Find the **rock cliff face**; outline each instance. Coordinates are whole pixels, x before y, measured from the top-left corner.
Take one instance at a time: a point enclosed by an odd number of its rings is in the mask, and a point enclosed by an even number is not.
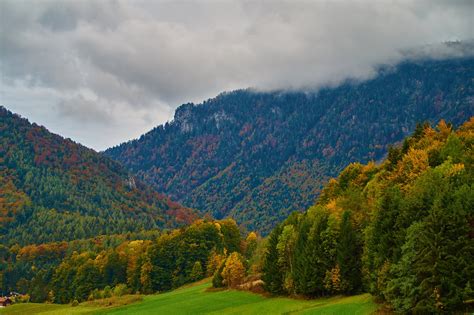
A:
[[[325,88],[313,93],[285,92],[260,93],[247,90],[224,93],[199,105],[185,104],[177,109],[173,121],[152,130],[138,139],[107,150],[105,154],[122,163],[141,179],[186,205],[219,218],[230,215],[250,228],[266,232],[293,210],[303,210],[313,203],[324,183],[353,161],[366,162],[383,158],[389,145],[397,143],[414,130],[418,122],[429,121],[434,123],[442,119],[457,125],[474,115],[474,59],[468,59],[403,63],[395,69],[381,69],[378,76],[368,81],[356,83],[350,82],[335,88]]]

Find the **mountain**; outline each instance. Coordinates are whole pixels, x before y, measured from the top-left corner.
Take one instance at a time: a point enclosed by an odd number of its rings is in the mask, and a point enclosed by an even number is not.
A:
[[[157,193],[135,178],[115,161],[72,141],[51,133],[46,128],[33,124],[0,106],[0,244],[23,244],[78,239],[105,234],[115,234],[159,228],[173,227],[190,222],[195,218],[194,212]]]
[[[428,125],[421,126],[398,147],[391,148],[385,161],[379,165],[352,163],[327,184],[316,204],[303,214],[294,213],[270,233],[263,268],[263,279],[270,293],[321,296],[367,292],[392,307],[396,314],[459,314],[472,312],[474,268],[474,157],[473,153],[474,135],[474,117],[455,130],[442,120],[435,128]]]
[[[316,92],[277,92],[265,93],[246,90],[224,93],[199,105],[185,104],[177,108],[173,121],[157,127],[139,138],[107,150],[106,155],[122,163],[140,179],[185,205],[211,214],[216,218],[231,216],[251,229],[267,232],[294,210],[304,210],[314,202],[324,183],[351,162],[377,161],[384,157],[389,146],[400,141],[415,129],[417,122],[429,121],[434,122],[443,118],[457,126],[474,114],[474,58],[404,62],[395,67],[382,67],[376,77],[364,82],[347,82],[335,88],[326,87]]]

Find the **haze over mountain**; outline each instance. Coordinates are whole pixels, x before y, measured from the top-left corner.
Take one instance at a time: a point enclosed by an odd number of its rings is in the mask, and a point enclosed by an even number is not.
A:
[[[0,245],[25,244],[80,239],[105,234],[114,234],[177,226],[189,223],[197,217],[192,211],[157,193],[135,178],[116,162],[94,151],[72,141],[51,133],[45,128],[29,122],[0,106]]]
[[[360,83],[348,82],[336,88],[325,88],[316,93],[284,92],[263,93],[246,90],[224,93],[199,105],[189,103],[178,108],[173,121],[155,128],[138,139],[107,150],[105,154],[124,164],[141,179],[186,205],[219,218],[231,216],[250,228],[265,232],[295,210],[303,210],[313,203],[323,184],[352,161],[364,162],[381,159],[387,153],[387,148],[401,140],[413,130],[418,122],[428,121],[435,122],[444,119],[457,125],[474,115],[474,58],[460,58],[447,60],[410,62],[402,63],[395,68],[382,68],[376,78]]]

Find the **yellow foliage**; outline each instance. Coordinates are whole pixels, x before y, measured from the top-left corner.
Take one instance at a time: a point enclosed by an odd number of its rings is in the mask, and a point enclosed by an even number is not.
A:
[[[247,242],[255,241],[257,240],[257,236],[255,232],[253,232],[253,231],[249,233],[246,239]]]
[[[329,271],[330,270],[327,270],[325,275],[324,282],[324,287],[328,290],[337,293],[344,291],[344,287],[343,282],[341,278],[341,274],[339,265],[337,264],[336,266]]]
[[[225,259],[225,255],[222,255],[215,252],[217,251],[212,251],[209,257],[207,265],[207,274],[208,276],[212,276],[215,272],[221,265]]]
[[[407,189],[408,183],[412,183],[419,175],[428,169],[429,165],[428,157],[428,153],[424,150],[410,148],[403,158],[402,163],[398,163],[397,168],[391,178],[397,182],[401,183],[403,188]]]
[[[447,138],[452,131],[452,128],[446,124],[445,120],[443,119],[438,123],[437,128],[439,130],[439,134],[441,135],[443,140],[447,139]]]
[[[245,275],[245,270],[240,256],[238,252],[234,252],[226,259],[225,266],[222,272],[223,281],[227,286],[231,288],[235,288],[243,282]]]
[[[343,210],[337,203],[337,199],[331,199],[326,205],[326,207],[332,215],[339,219],[341,218]]]

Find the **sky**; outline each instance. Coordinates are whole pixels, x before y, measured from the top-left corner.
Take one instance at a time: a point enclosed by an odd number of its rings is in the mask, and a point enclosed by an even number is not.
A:
[[[0,0],[0,105],[58,133],[97,150],[102,150],[138,136],[156,126],[172,119],[175,109],[182,103],[203,101],[225,91],[248,87],[260,90],[317,90],[320,86],[336,85],[346,79],[364,80],[374,76],[379,64],[394,65],[407,58],[442,58],[460,55],[459,51],[442,43],[474,39],[474,1],[439,0],[393,1],[386,0],[278,1],[184,1],[104,0],[98,1]]]

